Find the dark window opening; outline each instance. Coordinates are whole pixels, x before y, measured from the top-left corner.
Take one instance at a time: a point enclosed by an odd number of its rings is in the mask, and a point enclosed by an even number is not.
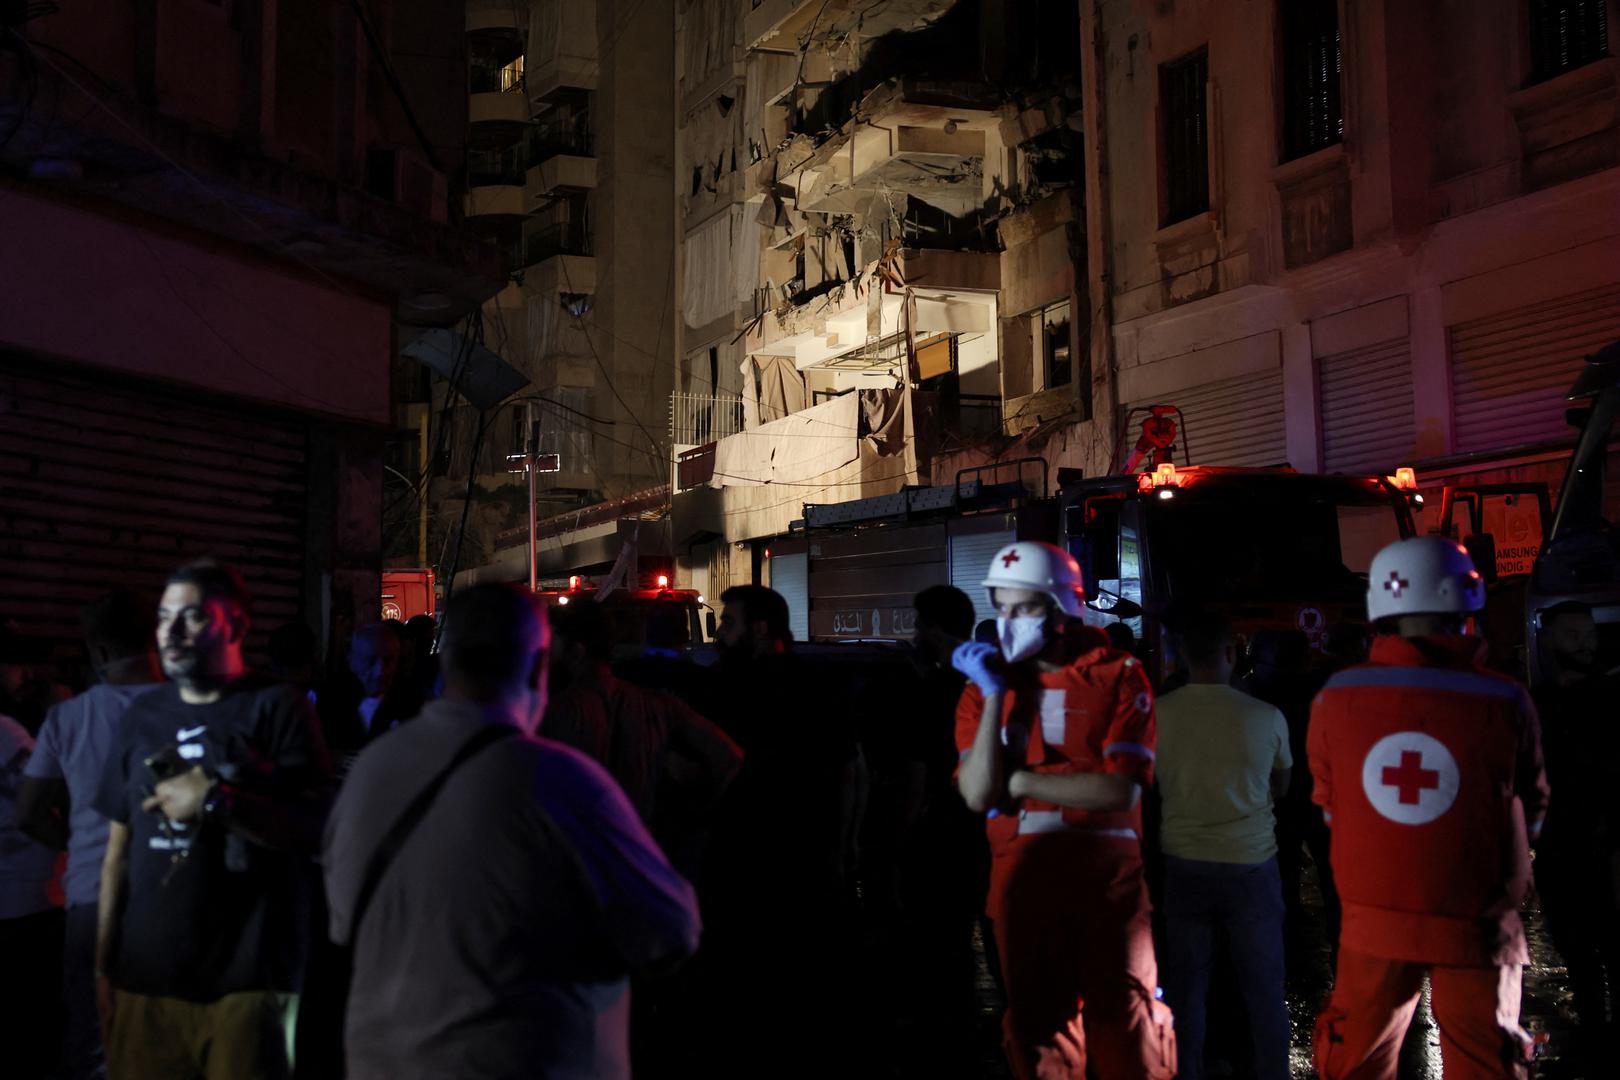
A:
[[[1040,315],[1038,331],[1043,361],[1043,390],[1069,385],[1074,380],[1071,359],[1071,329],[1070,306],[1068,301],[1045,309]]]
[[[1529,25],[1532,63],[1531,82],[1541,82],[1608,56],[1607,0],[1529,0]]]
[[[1169,225],[1209,210],[1209,140],[1206,96],[1208,72],[1207,50],[1160,67],[1161,107],[1163,126],[1166,208],[1164,224]]]
[[[393,201],[396,197],[396,172],[397,152],[392,148],[369,147],[366,152],[365,165],[365,190],[370,194],[379,198]]]
[[[1284,161],[1301,157],[1343,141],[1342,80],[1342,55],[1337,0],[1283,0],[1280,6],[1284,122],[1283,141]]]

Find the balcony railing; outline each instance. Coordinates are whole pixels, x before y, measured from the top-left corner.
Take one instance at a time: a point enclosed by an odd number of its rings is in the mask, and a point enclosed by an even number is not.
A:
[[[530,266],[559,255],[588,256],[592,254],[590,232],[585,222],[573,221],[557,223],[529,234],[514,247],[514,261],[517,266]]]
[[[743,399],[739,396],[728,394],[690,394],[676,392],[670,396],[670,430],[672,444],[701,445],[738,433],[743,429]]]
[[[467,153],[468,186],[473,187],[496,185],[522,185],[525,181],[525,173],[529,165],[528,156],[522,143],[502,150],[488,150],[470,149]]]
[[[537,164],[557,155],[594,156],[594,140],[588,112],[569,113],[539,122],[534,129],[530,142],[531,163]]]
[[[712,442],[680,453],[677,458],[677,491],[686,491],[706,483],[713,478],[717,453],[717,443]]]

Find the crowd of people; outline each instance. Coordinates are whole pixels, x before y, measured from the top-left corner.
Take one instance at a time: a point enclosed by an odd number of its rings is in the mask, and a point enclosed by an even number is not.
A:
[[[1612,1053],[1611,981],[1620,978],[1615,754],[1597,721],[1610,697],[1590,610],[1568,603],[1543,614],[1551,677],[1536,699],[1487,667],[1470,619],[1484,604],[1482,580],[1457,544],[1424,537],[1387,547],[1372,564],[1367,627],[1334,627],[1314,650],[1297,634],[1263,630],[1243,641],[1220,611],[1175,613],[1173,678],[1156,687],[1125,624],[1091,628],[1078,565],[1059,548],[1024,541],[998,551],[983,580],[997,619],[977,627],[970,597],[941,585],[915,597],[915,642],[902,654],[796,648],[784,599],[761,585],[723,593],[713,665],[693,658],[686,611],[674,603],[652,611],[638,655],[623,655],[612,609],[583,599],[548,611],[523,590],[487,584],[458,591],[435,620],[360,626],[330,670],[309,627],[293,624],[269,633],[265,671],[247,666],[252,601],[234,571],[210,560],[180,566],[153,601],[120,590],[86,608],[82,635],[95,683],[75,696],[53,678],[47,656],[16,634],[0,634],[0,940],[8,960],[0,1017],[16,1078],[548,1077],[977,1076],[980,956],[1002,995],[1005,1062],[1019,1080],[1291,1075],[1284,977],[1300,944],[1302,877],[1321,895],[1337,971],[1310,1046],[1321,1077],[1390,1077],[1426,977],[1449,1076],[1523,1077],[1536,1045],[1518,1022],[1530,864],[1555,943],[1569,966],[1585,1056],[1596,1064]]]

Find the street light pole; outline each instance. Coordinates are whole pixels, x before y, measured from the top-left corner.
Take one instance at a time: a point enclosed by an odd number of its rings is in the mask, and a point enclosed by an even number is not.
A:
[[[528,490],[528,552],[529,586],[531,593],[536,592],[538,584],[537,561],[537,457],[533,443],[538,440],[532,440],[525,457],[525,470],[527,474]]]
[[[544,454],[539,452],[541,425],[536,407],[531,402],[527,408],[524,445],[521,453],[507,455],[508,473],[522,472],[526,473],[528,496],[528,548],[529,586],[531,593],[538,591],[537,497],[538,493],[537,477],[540,472],[560,472],[560,455],[552,453]]]

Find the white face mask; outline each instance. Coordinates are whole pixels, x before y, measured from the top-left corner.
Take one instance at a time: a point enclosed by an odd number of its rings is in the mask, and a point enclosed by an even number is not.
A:
[[[1006,617],[997,618],[997,630],[1002,654],[1007,662],[1016,663],[1034,656],[1043,650],[1047,642],[1046,616],[1022,616]]]

